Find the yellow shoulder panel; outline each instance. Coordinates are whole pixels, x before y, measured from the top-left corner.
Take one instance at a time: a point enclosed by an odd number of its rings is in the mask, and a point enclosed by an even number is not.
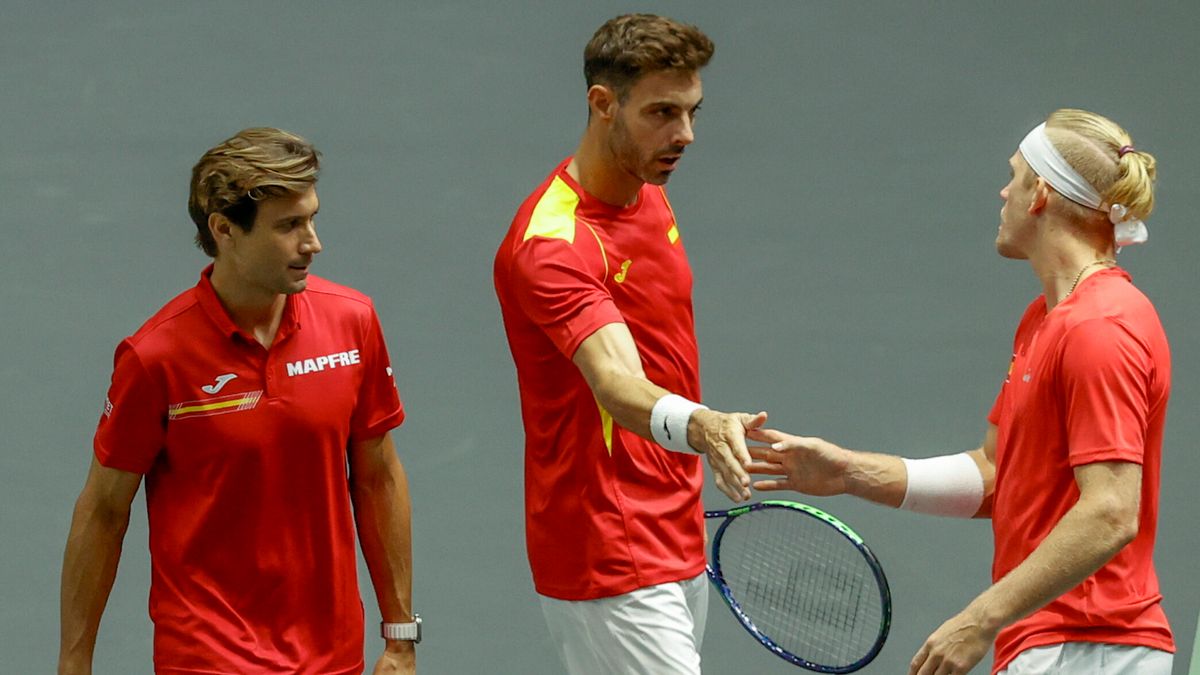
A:
[[[522,240],[525,241],[535,236],[562,239],[570,243],[574,241],[576,228],[575,211],[579,201],[578,195],[560,178],[556,176],[533,210]]]

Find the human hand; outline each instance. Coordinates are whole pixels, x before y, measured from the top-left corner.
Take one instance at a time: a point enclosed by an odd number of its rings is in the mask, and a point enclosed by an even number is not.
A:
[[[749,453],[755,461],[745,467],[749,473],[780,476],[776,478],[755,480],[753,484],[754,489],[766,491],[785,489],[816,496],[825,496],[841,494],[847,490],[846,477],[850,455],[849,451],[819,438],[794,436],[772,429],[751,429],[746,434],[750,440],[771,444],[766,446],[749,446]]]
[[[969,608],[945,622],[929,636],[910,663],[909,675],[965,675],[985,656],[996,635],[996,631],[987,629]]]
[[[745,413],[725,413],[700,408],[691,414],[688,425],[688,442],[690,446],[705,455],[712,470],[715,485],[734,502],[742,502],[751,498],[750,479],[745,467],[752,461],[745,441],[748,432],[759,427],[767,421],[767,413],[761,411],[756,415]]]
[[[371,675],[414,675],[416,671],[415,660],[415,645],[412,641],[404,640],[388,640],[387,645],[383,653],[377,661]]]

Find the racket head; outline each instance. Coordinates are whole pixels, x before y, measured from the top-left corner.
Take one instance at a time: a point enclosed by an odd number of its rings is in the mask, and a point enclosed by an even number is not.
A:
[[[821,673],[850,673],[867,666],[880,652],[890,631],[891,593],[881,564],[859,535],[838,519],[814,507],[790,501],[770,500],[723,511],[705,512],[706,518],[725,517],[713,537],[708,575],[743,628],[771,652],[790,663]],[[818,592],[827,597],[804,604],[801,594]],[[840,634],[821,626],[829,621],[842,624]],[[801,630],[814,635],[810,638],[799,637]],[[772,566],[768,572],[755,569],[767,565]]]

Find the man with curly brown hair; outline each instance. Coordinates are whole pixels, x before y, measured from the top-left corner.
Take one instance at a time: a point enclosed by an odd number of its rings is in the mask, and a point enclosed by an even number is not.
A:
[[[745,432],[765,422],[765,414],[723,413],[700,406],[699,360],[693,320],[691,272],[676,219],[663,188],[694,138],[694,122],[703,95],[699,72],[713,55],[713,43],[700,29],[657,16],[636,13],[611,19],[596,32],[584,52],[589,118],[580,146],[523,202],[495,258],[494,281],[518,378],[525,432],[526,547],[543,611],[568,672],[579,674],[625,673],[698,674],[706,613],[702,456],[711,464],[715,485],[735,501],[749,499]]]

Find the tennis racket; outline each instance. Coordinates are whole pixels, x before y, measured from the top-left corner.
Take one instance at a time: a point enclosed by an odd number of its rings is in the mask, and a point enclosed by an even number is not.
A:
[[[851,673],[864,667],[876,657],[888,636],[891,617],[891,594],[881,565],[860,537],[844,523],[816,508],[800,503],[771,500],[726,510],[705,512],[705,518],[724,518],[713,537],[708,575],[741,625],[772,653],[796,665],[821,673]]]

